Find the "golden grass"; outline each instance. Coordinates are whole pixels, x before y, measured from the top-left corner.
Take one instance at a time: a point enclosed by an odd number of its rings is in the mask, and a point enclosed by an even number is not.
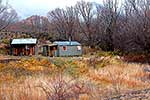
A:
[[[61,93],[65,95],[64,97],[68,97],[68,100],[76,100],[77,97],[80,100],[98,100],[108,96],[115,95],[119,93],[129,91],[127,90],[132,90],[148,88],[150,87],[149,81],[144,81],[143,78],[148,74],[143,71],[144,67],[149,65],[131,63],[127,63],[123,62],[117,58],[113,57],[108,57],[104,58],[92,58],[96,62],[92,63],[97,65],[94,67],[89,64],[90,59],[86,59],[82,58],[83,59],[65,58],[55,58],[49,61],[48,59],[37,59],[33,58],[29,59],[23,59],[17,62],[11,62],[7,64],[0,64],[0,100],[6,100],[4,99],[13,100],[46,100],[49,98],[57,98],[61,97]],[[103,67],[97,67],[100,63],[105,63]],[[58,88],[56,84],[62,86]],[[56,90],[60,90],[59,92]]]

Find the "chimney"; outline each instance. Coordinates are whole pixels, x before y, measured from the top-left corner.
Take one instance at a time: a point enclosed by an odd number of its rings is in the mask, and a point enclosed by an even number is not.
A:
[[[69,36],[69,43],[71,46],[71,36]]]

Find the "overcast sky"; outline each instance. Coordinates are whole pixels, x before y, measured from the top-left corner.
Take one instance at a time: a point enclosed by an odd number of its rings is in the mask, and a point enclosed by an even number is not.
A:
[[[75,5],[77,1],[81,1],[79,0],[8,0],[9,4],[16,10],[18,14],[21,18],[25,18],[30,16],[33,15],[41,15],[46,16],[47,12],[58,7],[61,8],[65,8],[67,6]],[[103,1],[101,0],[84,0],[86,1],[95,2],[99,3]]]

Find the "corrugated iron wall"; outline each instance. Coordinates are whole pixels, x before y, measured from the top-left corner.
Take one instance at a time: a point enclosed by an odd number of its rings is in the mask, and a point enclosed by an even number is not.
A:
[[[81,56],[82,54],[82,48],[81,46],[81,50],[78,50],[77,46],[66,46],[66,50],[64,50],[64,46],[58,46],[59,50],[58,48],[58,55],[61,56]]]

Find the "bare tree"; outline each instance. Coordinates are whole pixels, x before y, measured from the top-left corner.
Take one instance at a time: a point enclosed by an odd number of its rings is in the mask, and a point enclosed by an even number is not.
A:
[[[7,28],[8,26],[9,25],[14,22],[18,19],[16,11],[9,5],[7,3],[6,5],[2,4],[2,0],[0,0],[0,31],[1,31]]]
[[[99,27],[100,26],[103,33],[102,32],[100,39],[101,37],[101,44],[100,44],[103,49],[105,50],[109,50],[113,51],[115,47],[114,46],[114,39],[115,41],[114,35],[117,35],[118,29],[118,17],[120,16],[120,12],[119,1],[117,0],[104,0],[103,5],[104,6],[98,6],[97,9],[97,19],[101,21],[99,21],[100,23]]]
[[[49,20],[54,27],[53,27],[59,35],[58,38],[60,40],[68,40],[70,36],[72,39],[76,39],[75,33],[77,33],[77,27],[76,20],[77,22],[75,10],[73,7],[68,7],[65,9],[60,9],[58,8],[54,10],[49,12],[48,15]]]
[[[34,15],[30,17],[26,20],[29,20],[33,34],[34,35],[36,36],[34,37],[40,38],[44,38],[48,37],[48,27],[49,23],[47,18],[42,16]]]
[[[149,32],[150,19],[148,15],[149,11],[149,5],[150,5],[148,0],[126,0],[124,6],[124,13],[121,15],[123,16],[121,21],[120,22],[120,32],[122,37],[120,41],[120,44],[122,44],[122,49],[125,51],[139,51],[137,52],[149,51],[150,43],[149,41],[150,37]]]
[[[48,23],[48,19],[46,17],[34,15],[30,17],[29,20],[31,21],[32,29],[34,32],[39,32],[37,33],[45,32],[49,29],[47,29]]]
[[[75,7],[78,13],[79,23],[78,25],[80,26],[81,32],[82,33],[84,34],[84,38],[86,41],[86,43],[90,46],[94,46],[95,37],[94,36],[95,31],[93,30],[95,29],[93,24],[95,12],[94,14],[94,7],[93,3],[82,1],[79,2],[78,1]]]

